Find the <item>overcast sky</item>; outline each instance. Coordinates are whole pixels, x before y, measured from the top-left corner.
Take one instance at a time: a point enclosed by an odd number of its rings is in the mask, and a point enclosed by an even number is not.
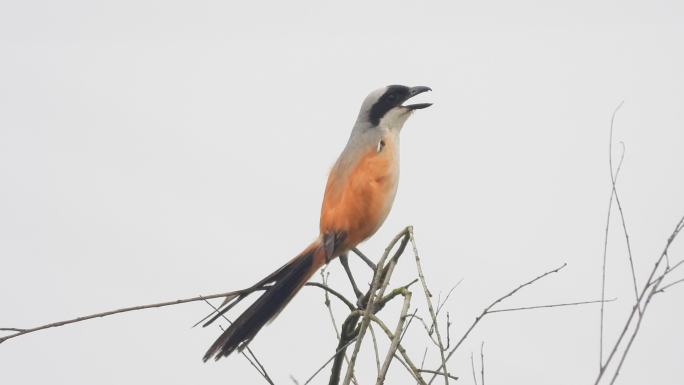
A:
[[[611,112],[624,99],[615,124],[615,142],[625,142],[626,154],[618,186],[629,229],[638,280],[642,284],[684,208],[684,4],[677,1],[527,1],[463,2],[377,1],[352,4],[177,1],[3,1],[0,10],[0,327],[26,327],[120,307],[233,290],[250,285],[296,254],[317,235],[318,213],[327,172],[345,143],[363,98],[373,89],[389,84],[428,85],[435,91],[419,98],[435,105],[414,114],[402,132],[402,176],[394,208],[381,230],[360,248],[375,260],[394,234],[412,223],[431,290],[442,295],[463,278],[447,305],[453,323],[451,336],[459,336],[489,302],[530,278],[567,262],[565,270],[519,293],[507,306],[524,306],[600,298],[603,236],[609,195],[608,134]],[[203,302],[125,314],[36,333],[0,344],[0,374],[3,384],[257,384],[263,382],[244,359],[236,355],[216,363],[202,364],[202,355],[221,330],[189,328],[210,309]],[[470,355],[484,340],[487,384],[592,384],[598,367],[599,306],[591,306],[496,314],[482,322],[451,361],[450,371],[470,385]],[[251,345],[278,384],[291,384],[290,374],[303,383],[332,353],[337,342],[319,290],[304,289],[274,323],[264,329]],[[683,384],[684,285],[656,298],[619,378],[621,384]],[[619,298],[606,306],[607,345],[614,341],[631,306],[633,293],[622,234],[615,216],[609,247],[607,296]],[[426,340],[416,324],[404,341],[411,357],[420,362]],[[358,370],[362,384],[374,383],[373,358],[367,350]],[[405,284],[416,271],[408,253],[392,283]],[[411,384],[402,367],[393,365],[388,384]],[[333,263],[331,283],[349,294],[338,262]],[[684,239],[671,252],[672,259],[684,259]],[[353,260],[353,267],[362,278],[365,267]],[[328,383],[326,368],[316,383]],[[427,366],[434,367],[438,359],[433,352]],[[345,309],[336,307],[338,323]]]

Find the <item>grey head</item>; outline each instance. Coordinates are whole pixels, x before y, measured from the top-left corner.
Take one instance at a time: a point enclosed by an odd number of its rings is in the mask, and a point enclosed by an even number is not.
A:
[[[403,124],[408,117],[415,110],[429,107],[432,103],[422,103],[405,105],[404,102],[417,95],[431,90],[429,87],[423,86],[410,87],[401,85],[390,85],[371,92],[365,99],[362,105],[357,119],[356,126],[374,127],[387,126],[386,128],[393,128],[400,129]]]
[[[432,90],[428,87],[424,86],[409,87],[401,85],[390,85],[371,92],[365,99],[361,107],[358,117],[345,147],[334,167],[338,173],[342,170],[349,170],[354,163],[359,159],[360,154],[370,148],[376,148],[378,144],[387,133],[392,133],[397,139],[404,124],[413,111],[431,106],[431,103],[403,104],[408,100],[416,95]]]

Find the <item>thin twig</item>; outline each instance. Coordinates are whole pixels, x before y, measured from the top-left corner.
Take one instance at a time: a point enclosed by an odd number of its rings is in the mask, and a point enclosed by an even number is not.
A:
[[[354,310],[356,308],[351,301],[335,290],[331,288],[326,284],[322,284],[317,282],[307,282],[304,286],[316,287],[320,288],[331,294],[337,298],[345,304],[350,310]]]
[[[447,310],[446,316],[447,322],[447,344],[445,348],[448,349],[450,348],[451,341],[450,336],[450,330],[452,325],[450,321],[450,314]]]
[[[470,359],[471,363],[471,369],[473,380],[475,385],[479,385],[478,384],[476,373],[475,371],[474,356],[472,351],[471,353]]]
[[[404,291],[406,290],[416,282],[419,281],[416,279],[408,284],[398,288],[394,289],[388,294],[383,297],[376,302],[376,312],[380,310],[387,303],[399,295],[404,295]]]
[[[418,319],[422,325],[429,339],[432,343],[433,345],[439,349],[439,343],[434,339],[432,331],[429,328],[427,324],[423,318],[419,316],[414,313],[410,317],[412,322],[413,319]]]
[[[336,338],[338,340],[340,339],[340,335],[335,318],[333,313],[329,296],[328,292],[324,290],[324,304],[328,311]],[[323,286],[327,287],[326,273],[328,274],[325,267],[323,267],[320,272],[321,277]]]
[[[376,381],[376,385],[381,385],[383,384],[388,370],[399,345],[404,325],[410,304],[411,296],[411,292],[406,289],[405,288],[403,294],[404,298],[403,304],[395,330],[394,336],[391,341],[385,360],[377,377]]]
[[[607,252],[611,214],[614,195],[614,190],[611,189],[606,219],[606,223],[604,237],[602,274],[601,287],[601,301],[605,300],[606,267],[607,259]],[[622,106],[621,102],[614,111],[611,120],[611,128],[609,136],[609,160],[611,172],[611,181],[614,186],[617,181],[624,159],[625,153],[625,149],[623,144],[620,160],[617,169],[613,176],[612,157],[612,130],[614,117],[617,111]],[[600,341],[599,346],[599,367],[603,366],[603,356],[604,312],[603,302],[600,309],[600,330],[599,337]]]
[[[429,290],[423,273],[419,255],[416,244],[415,237],[412,227],[409,227],[410,241],[412,245],[414,255],[416,263],[417,272],[422,285],[428,307],[429,313],[431,317],[437,339],[444,377],[445,385],[449,385],[449,379],[447,366],[445,356],[444,354],[445,350],[440,333],[436,314],[433,307],[431,298],[432,296]]]
[[[245,349],[249,354],[250,356],[247,355],[244,350],[240,350],[240,353],[261,376],[271,385],[275,385],[274,383],[268,374],[265,368],[248,345],[245,345]],[[212,304],[212,303],[205,299],[204,302],[206,303],[216,311],[219,309]],[[230,324],[232,324],[231,320],[227,318],[225,314],[223,314],[220,316]],[[225,330],[219,324],[219,328],[223,331]]]
[[[421,360],[421,364],[420,369],[421,372],[425,371],[427,373],[440,373],[442,372],[437,372],[430,370],[424,370],[423,367],[424,369],[425,360],[427,355],[428,347],[426,346],[424,350],[423,356]]]
[[[415,365],[408,355],[405,349],[400,342],[397,345],[397,350],[406,363],[410,370],[411,374],[418,383],[420,385],[426,385],[426,383],[420,374],[420,371]],[[395,336],[384,323],[383,321],[379,319],[376,315],[373,314],[369,316],[370,320],[376,323],[387,336],[391,341],[394,340]]]
[[[423,369],[419,369],[419,372],[424,373],[434,374],[442,376],[444,375],[444,373],[440,371],[440,372],[429,370]],[[450,374],[447,374],[449,378],[455,380],[455,381],[459,379],[459,377],[454,376]]]
[[[268,383],[274,385],[274,383],[267,372],[265,368],[258,358],[256,356],[252,349],[245,345],[245,349],[252,358],[260,370],[260,372]],[[244,355],[244,351],[240,352]]]
[[[562,307],[588,304],[613,302],[617,298],[613,298],[608,300],[596,300],[566,303],[553,304],[532,306],[523,307],[509,308],[490,310],[489,313],[505,312],[514,311],[547,308]]]
[[[627,229],[625,217],[616,187],[616,178],[613,171],[612,154],[613,131],[615,116],[624,103],[623,100],[615,109],[611,117],[609,140],[609,162],[612,190],[619,212],[626,243],[631,272],[635,298],[638,302],[639,295],[637,287],[637,282],[634,265],[629,237]],[[624,143],[623,145],[622,157],[624,157]],[[620,165],[622,162],[621,158]]]
[[[377,268],[375,264],[357,248],[352,248],[352,251],[365,263],[371,268],[374,272]]]
[[[673,272],[674,270],[683,265],[684,265],[684,259],[683,259],[671,267],[668,267],[668,274]],[[665,255],[667,256],[668,254],[666,253]]]
[[[413,313],[409,316],[409,320],[404,328],[404,329],[401,336],[401,339],[402,341],[409,328],[413,319],[415,318],[418,311],[418,308],[416,308]]]
[[[605,362],[600,368],[599,372],[595,381],[595,385],[599,384],[604,375],[609,364],[610,364],[628,331],[636,315],[638,314],[637,326],[632,333],[625,349],[623,349],[619,365],[613,377],[613,383],[617,377],[619,370],[627,355],[637,334],[644,313],[640,307],[640,303],[645,300],[644,307],[645,309],[651,299],[658,291],[658,287],[667,274],[671,273],[672,269],[665,269],[665,271],[656,277],[656,275],[668,252],[669,248],[675,239],[684,227],[684,215],[678,222],[667,241],[665,246],[659,257],[656,261],[647,280],[642,289],[641,293],[638,297],[636,303],[633,307],[616,342],[614,344]]]
[[[407,371],[415,379],[415,376],[411,369],[408,365],[402,358],[402,357],[398,355],[397,356],[396,352],[393,358],[397,360]]]
[[[336,358],[339,353],[343,351],[349,346],[356,340],[356,337],[355,337],[336,350],[335,354],[331,356],[328,360],[311,375],[303,385],[306,385],[310,383],[316,376],[319,373],[332,361]]]
[[[341,339],[341,335],[338,329],[336,320],[333,313],[331,303],[329,297],[329,293],[334,292],[334,290],[330,289],[332,291],[324,290],[324,304],[328,310],[328,311],[338,343]],[[326,270],[325,266],[321,271],[322,284],[325,288],[329,288],[327,282],[326,278],[329,274]],[[343,355],[345,362],[350,363],[345,351],[345,354]],[[342,298],[343,302],[347,299],[341,295],[337,298]],[[356,378],[353,378],[353,383],[357,384]],[[352,306],[350,303],[346,306]],[[354,310],[353,308],[350,310]]]
[[[446,357],[447,362],[475,327],[490,311],[495,305],[512,296],[520,290],[538,281],[551,274],[556,273],[566,267],[568,263],[563,263],[562,265],[552,270],[546,272],[536,277],[535,278],[520,285],[503,296],[500,297],[487,306],[474,321],[459,340]],[[432,383],[436,376],[434,374],[428,383]],[[442,370],[442,366],[436,369],[438,371]]]
[[[122,313],[146,309],[163,307],[199,301],[203,301],[209,299],[225,297],[233,295],[237,295],[243,292],[234,292],[225,293],[201,296],[178,300],[151,304],[134,306],[108,311],[98,313],[67,320],[50,323],[32,328],[20,329],[14,334],[6,336],[0,337],[0,343],[20,336],[46,329],[63,326],[96,318],[100,318]],[[5,328],[8,329],[15,329],[13,328]]]
[[[481,385],[485,385],[485,370],[484,355],[483,351],[484,345],[484,341],[482,341],[481,344],[480,356],[481,360]]]
[[[462,283],[463,279],[462,277],[455,285],[451,287],[451,288],[444,299],[440,304],[439,300],[438,303],[436,311],[436,315],[440,315],[439,314],[443,307],[445,305],[455,289]]]
[[[679,283],[680,283],[684,282],[684,278],[677,280],[664,286],[659,289],[658,293],[663,292],[669,288]]]
[[[371,333],[372,340],[374,352],[374,356],[376,365],[376,369],[378,373],[379,373],[381,369],[380,362],[379,351],[377,343],[377,340],[374,329],[372,325],[369,325],[369,329]]]
[[[623,364],[632,345],[638,333],[642,322],[644,318],[645,312],[653,296],[657,292],[660,281],[659,279],[656,284],[651,288],[651,294],[647,297],[643,307],[643,309],[639,308],[639,302],[634,306],[640,310],[640,316],[639,316],[635,327],[622,355],[617,367],[611,380],[610,385],[614,384],[619,374]]]

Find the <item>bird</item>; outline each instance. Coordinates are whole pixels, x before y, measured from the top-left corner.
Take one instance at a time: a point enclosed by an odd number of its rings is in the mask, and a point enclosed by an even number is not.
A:
[[[347,143],[329,173],[322,202],[318,237],[300,253],[278,269],[247,289],[231,292],[219,308],[203,326],[208,326],[255,290],[263,291],[259,298],[235,319],[212,344],[203,357],[204,363],[212,358],[217,360],[247,346],[262,328],[276,317],[317,270],[339,256],[351,278],[347,263],[347,253],[376,232],[384,222],[391,210],[398,187],[399,175],[399,140],[402,127],[415,110],[427,108],[433,103],[403,104],[411,98],[432,89],[424,86],[389,85],[373,91],[364,99]],[[360,293],[352,281],[356,294]]]

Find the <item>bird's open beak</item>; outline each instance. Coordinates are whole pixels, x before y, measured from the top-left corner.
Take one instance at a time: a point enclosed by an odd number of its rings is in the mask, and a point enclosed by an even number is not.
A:
[[[409,93],[407,100],[417,95],[428,91],[432,91],[431,88],[424,86],[417,86],[415,87],[411,87]],[[420,103],[416,104],[404,105],[402,106],[410,110],[413,110],[426,108],[432,105],[432,103]]]

